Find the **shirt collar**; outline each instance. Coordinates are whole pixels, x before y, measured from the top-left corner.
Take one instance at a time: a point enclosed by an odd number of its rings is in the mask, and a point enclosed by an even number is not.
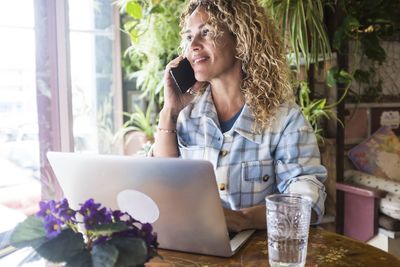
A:
[[[255,117],[250,107],[246,104],[245,104],[241,113],[234,124],[232,129],[228,132],[235,131],[242,136],[249,140],[261,145],[263,133],[255,133],[253,125],[255,121]],[[203,94],[199,96],[193,108],[190,116],[193,118],[198,118],[203,116],[207,117],[211,119],[218,125],[219,125],[218,117],[212,97],[211,90],[211,85],[208,85],[206,89]]]
[[[211,85],[208,85],[203,94],[202,94],[195,100],[196,102],[193,108],[190,116],[193,118],[198,118],[204,116],[208,117],[214,120],[218,121],[217,113],[213,102],[211,91]]]
[[[242,112],[233,126],[231,130],[235,131],[247,139],[258,144],[262,144],[262,138],[263,134],[261,133],[256,133],[254,129],[255,118],[254,114],[251,109],[246,103],[245,105]]]

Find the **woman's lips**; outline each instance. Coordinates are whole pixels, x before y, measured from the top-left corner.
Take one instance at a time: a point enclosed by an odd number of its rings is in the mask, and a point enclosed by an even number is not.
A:
[[[206,56],[202,57],[197,57],[193,58],[193,64],[194,64],[205,61],[205,59],[206,61],[208,57],[204,57]]]

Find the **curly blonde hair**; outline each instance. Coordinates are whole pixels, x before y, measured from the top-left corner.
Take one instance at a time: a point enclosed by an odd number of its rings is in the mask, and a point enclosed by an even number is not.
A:
[[[201,7],[205,9],[209,15],[208,24],[215,29],[227,28],[236,40],[236,57],[241,60],[242,66],[243,78],[241,86],[241,90],[245,98],[246,103],[251,107],[255,117],[255,129],[259,131],[270,126],[280,105],[285,102],[294,102],[294,96],[289,77],[289,67],[285,57],[282,40],[274,23],[266,14],[264,9],[254,0],[190,0],[182,14],[181,19],[181,27],[183,28],[187,17],[194,12],[196,8]]]

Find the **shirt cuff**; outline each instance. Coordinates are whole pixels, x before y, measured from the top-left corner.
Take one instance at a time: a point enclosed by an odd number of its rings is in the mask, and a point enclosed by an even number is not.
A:
[[[326,198],[325,187],[320,181],[313,176],[302,176],[297,178],[296,176],[295,181],[291,182],[289,186],[286,189],[284,193],[294,193],[307,196],[311,198],[313,204],[312,208],[317,215],[317,222],[311,222],[311,224],[319,224],[321,221],[324,214],[324,203]]]

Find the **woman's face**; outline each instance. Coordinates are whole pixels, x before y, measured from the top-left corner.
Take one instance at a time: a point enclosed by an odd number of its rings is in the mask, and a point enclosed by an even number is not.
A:
[[[234,66],[238,64],[238,59],[235,58],[235,38],[229,33],[227,29],[220,29],[220,32],[213,32],[216,30],[207,23],[209,15],[204,9],[200,7],[195,10],[186,20],[185,29],[184,27],[182,37],[185,51],[184,54],[190,62],[194,70],[195,76],[198,81],[206,81],[210,82],[214,79],[222,78],[223,76],[236,75],[240,75],[240,69]],[[214,37],[219,35],[216,41]]]

